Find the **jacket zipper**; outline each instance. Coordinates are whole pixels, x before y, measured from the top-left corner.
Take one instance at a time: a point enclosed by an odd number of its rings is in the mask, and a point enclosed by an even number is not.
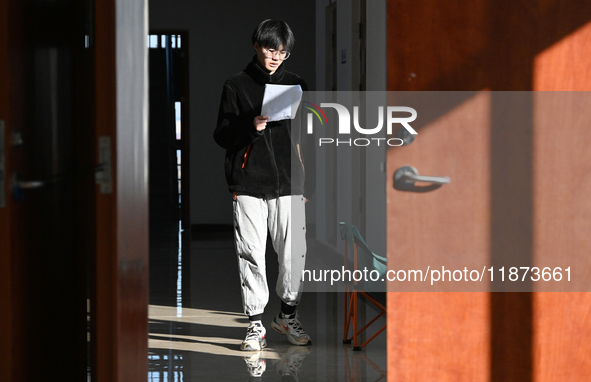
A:
[[[272,138],[272,130],[269,130],[269,132],[270,146],[272,151],[273,157],[275,163],[276,175],[276,194],[279,195],[280,193],[280,188],[279,171],[278,166],[275,160],[274,150]],[[269,74],[269,83],[272,84],[273,82],[273,74]]]
[[[241,168],[244,169],[247,163],[249,153],[251,149],[252,144],[247,147],[243,157],[243,162]],[[276,188],[276,193],[279,194],[280,183],[279,180],[279,171],[276,163],[275,162],[276,172],[277,185]],[[270,144],[273,155],[273,159],[274,157],[274,153],[271,134],[271,130],[269,130],[269,131]],[[272,75],[269,75],[269,83],[272,83]]]
[[[248,158],[249,153],[251,149],[252,144],[248,146],[244,154],[243,158],[243,162],[241,167],[243,170],[246,166]],[[269,75],[269,83],[273,82],[272,81],[272,75]]]

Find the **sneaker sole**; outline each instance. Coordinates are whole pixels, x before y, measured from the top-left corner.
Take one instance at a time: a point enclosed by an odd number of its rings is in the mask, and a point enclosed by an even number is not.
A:
[[[243,343],[241,346],[241,350],[244,351],[259,351],[263,349],[267,346],[267,342],[266,339],[264,339],[259,343],[259,347],[257,348],[256,348],[249,343]]]
[[[307,340],[304,342],[300,342],[288,333],[285,329],[275,322],[275,318],[271,324],[272,329],[274,330],[278,333],[287,336],[289,342],[294,345],[301,346],[311,345],[312,344],[311,340]]]

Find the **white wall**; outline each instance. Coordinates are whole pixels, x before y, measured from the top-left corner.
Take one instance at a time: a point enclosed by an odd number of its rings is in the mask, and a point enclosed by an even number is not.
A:
[[[287,22],[294,31],[296,42],[292,55],[285,64],[289,70],[296,72],[304,78],[312,90],[315,86],[315,5],[314,0],[306,0],[294,2],[265,0],[251,1],[222,1],[210,2],[187,0],[149,0],[150,30],[180,31],[185,30],[189,32],[190,88],[190,128],[191,166],[190,178],[191,194],[191,224],[232,224],[231,211],[231,195],[228,191],[224,175],[224,150],[217,146],[213,139],[222,87],[225,80],[245,67],[254,54],[250,39],[252,32],[259,22],[269,18],[281,19]]]
[[[316,60],[316,81],[318,90],[324,90],[325,78],[325,23],[325,9],[331,3],[337,3],[337,45],[338,61],[337,72],[337,91],[350,91],[358,89],[356,73],[359,63],[354,61],[358,55],[359,43],[357,31],[359,19],[357,10],[360,3],[356,0],[316,0],[316,29],[317,33]],[[366,167],[360,170],[366,172],[365,198],[366,224],[366,240],[375,253],[386,254],[386,180],[385,176],[386,146],[379,148],[374,147],[366,152]],[[367,0],[366,48],[367,66],[366,85],[368,91],[385,91],[387,87],[386,36],[386,0]],[[338,148],[337,190],[337,221],[352,221],[354,213],[353,208],[359,208],[351,202],[352,192],[351,186],[354,163],[351,148],[344,146]],[[325,157],[326,151],[316,146],[317,177],[316,184],[316,200],[325,200]],[[326,228],[324,224],[326,211],[320,202],[316,207],[316,238],[325,244],[330,245],[326,237]],[[342,64],[341,59],[343,49],[346,53],[346,62]],[[342,251],[342,242],[337,239],[337,250]]]
[[[386,146],[381,150],[368,150],[366,161],[366,211],[367,215],[366,236],[367,243],[371,245],[374,252],[385,255],[387,250],[387,242],[386,189],[387,185],[393,185],[385,178],[386,158]],[[367,72],[366,83],[368,91],[387,91],[387,85],[387,0],[367,0],[367,18],[372,21],[367,23]],[[383,137],[387,136],[384,131]]]

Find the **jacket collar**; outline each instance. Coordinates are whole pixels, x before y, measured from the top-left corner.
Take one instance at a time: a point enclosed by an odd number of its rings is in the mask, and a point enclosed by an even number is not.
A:
[[[256,81],[263,84],[272,83],[277,83],[283,78],[284,74],[284,63],[282,63],[272,75],[268,73],[258,65],[256,54],[244,70],[244,72],[251,77]]]

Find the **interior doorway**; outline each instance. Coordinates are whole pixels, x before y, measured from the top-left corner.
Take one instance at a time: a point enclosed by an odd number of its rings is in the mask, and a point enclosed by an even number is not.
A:
[[[176,289],[175,301],[167,301],[166,305],[175,304],[182,305],[183,296],[182,292],[190,278],[183,276],[184,270],[188,270],[188,257],[183,259],[183,232],[190,233],[189,179],[189,100],[188,31],[151,31],[148,37],[150,98],[149,119],[149,159],[150,250],[150,284],[157,288]],[[165,248],[167,255],[160,255],[157,251]],[[171,255],[170,248],[179,248]],[[151,298],[149,303],[164,303],[155,301]]]
[[[149,123],[150,143],[150,211],[151,221],[156,224],[176,225],[180,222],[182,230],[188,227],[189,197],[182,197],[188,194],[189,181],[185,181],[189,169],[188,152],[189,134],[188,121],[189,117],[188,98],[188,60],[187,47],[188,33],[179,31],[171,32],[153,31],[148,38],[149,55],[150,109]]]

